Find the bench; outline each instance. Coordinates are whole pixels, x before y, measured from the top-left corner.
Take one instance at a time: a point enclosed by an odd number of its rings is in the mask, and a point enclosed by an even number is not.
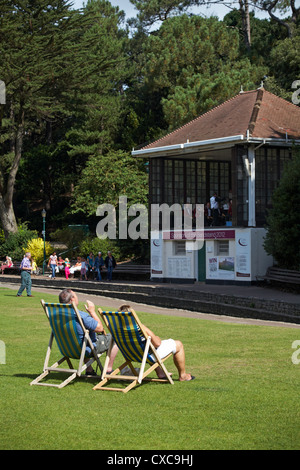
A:
[[[129,264],[123,263],[125,264],[117,264],[117,265],[113,272],[113,278],[120,280],[128,280],[145,281],[150,280],[150,265],[139,265]]]
[[[6,274],[15,275],[19,275],[21,272],[20,268],[21,262],[17,261],[16,260],[13,264],[13,266],[5,269],[3,273]],[[45,274],[50,273],[50,269],[49,269],[46,264],[45,270]],[[38,274],[41,274],[42,272],[42,267],[39,267],[38,270]]]
[[[115,268],[114,272],[122,272],[140,274],[150,274],[150,266],[148,265],[131,265],[121,264],[117,264],[116,268]]]
[[[17,262],[19,261],[13,263],[13,266],[9,267],[10,268],[5,268],[5,271],[4,269],[3,274],[20,274],[20,268],[21,262]]]
[[[269,267],[266,274],[263,278],[268,281],[273,282],[271,281],[288,284],[293,284],[300,285],[300,271],[290,270],[272,266],[274,267]]]
[[[123,264],[118,264],[113,271],[113,279],[122,280],[142,280],[140,281],[150,280],[150,265],[128,265],[125,263]],[[102,278],[106,280],[106,273],[107,271],[105,265],[101,271]],[[89,278],[93,277],[91,274]]]
[[[113,279],[124,280],[142,280],[140,281],[150,280],[150,265],[137,265],[122,263],[117,265],[113,271]],[[101,272],[102,277],[105,281],[107,271],[105,266],[103,266]],[[77,271],[69,278],[80,277],[80,271]],[[93,279],[96,274],[90,274],[86,273],[89,279]]]

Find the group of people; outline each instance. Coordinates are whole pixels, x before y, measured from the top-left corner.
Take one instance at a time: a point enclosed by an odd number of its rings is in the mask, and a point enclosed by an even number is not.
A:
[[[3,274],[5,270],[14,266],[14,264],[11,257],[10,256],[6,256],[6,258],[5,262],[2,263],[0,268],[1,270],[1,274]],[[32,265],[31,273],[33,274],[37,274],[39,273],[39,269],[35,260],[31,259],[31,267]],[[24,255],[24,259],[25,257],[27,255]]]
[[[82,256],[78,256],[75,264],[71,266],[70,260],[66,257],[64,261],[61,256],[57,256],[55,251],[49,258],[48,267],[51,267],[51,276],[54,280],[57,273],[64,271],[66,279],[68,280],[70,275],[74,275],[75,272],[80,272],[80,279],[83,280],[93,279],[98,281],[102,281],[102,271],[104,266],[106,267],[107,277],[107,281],[111,281],[113,272],[116,266],[116,260],[109,250],[104,260],[102,254],[100,251],[95,257],[91,251],[86,258]]]
[[[204,208],[204,226],[221,226],[226,224],[226,222],[232,219],[232,200],[223,199],[215,192],[211,198],[209,202],[207,202]]]

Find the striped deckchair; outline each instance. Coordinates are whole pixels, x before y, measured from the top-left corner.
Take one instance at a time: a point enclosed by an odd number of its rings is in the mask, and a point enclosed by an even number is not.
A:
[[[99,358],[101,356],[96,352],[88,331],[84,326],[83,322],[77,307],[73,304],[46,303],[41,299],[41,303],[51,326],[51,334],[44,364],[43,373],[33,380],[30,385],[41,385],[62,388],[78,376],[79,377],[95,360],[102,371],[104,371]],[[59,384],[52,384],[47,381],[41,383],[41,380],[45,378],[50,372],[64,372],[70,374],[68,378]],[[55,338],[60,352],[62,354],[62,358],[51,366],[48,366],[49,362],[54,338]],[[79,338],[77,329],[76,320],[78,321],[84,333],[84,337],[83,341]],[[71,359],[79,360],[78,368],[74,370]],[[69,368],[62,368],[58,367],[66,360]],[[91,348],[91,353],[89,356],[86,350],[87,345]],[[84,362],[85,357],[91,357],[86,364]]]
[[[152,344],[151,339],[144,330],[143,326],[134,310],[130,309],[125,312],[109,312],[99,309],[98,311],[109,330],[112,336],[112,339],[103,370],[101,382],[92,389],[97,390],[102,390],[119,391],[126,393],[138,384],[140,384],[144,381],[165,382],[174,384],[171,377],[163,363],[171,354],[161,360],[158,355],[155,348]],[[107,375],[107,370],[114,341],[116,343],[125,360],[126,361],[111,373]],[[166,379],[150,378],[146,377],[160,365],[165,374]],[[131,381],[125,388],[109,387],[105,385],[112,380]],[[122,370],[127,366],[131,369],[132,375],[122,375]],[[134,367],[135,362],[140,363],[139,374]],[[145,371],[146,363],[150,366]]]

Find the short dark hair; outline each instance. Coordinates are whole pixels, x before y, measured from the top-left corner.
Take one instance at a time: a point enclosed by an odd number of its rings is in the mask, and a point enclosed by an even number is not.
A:
[[[69,304],[71,301],[72,296],[73,298],[73,291],[70,289],[64,289],[59,295],[59,302],[65,304]]]
[[[130,305],[122,305],[119,307],[119,311],[122,312],[128,312],[130,309],[131,308]]]

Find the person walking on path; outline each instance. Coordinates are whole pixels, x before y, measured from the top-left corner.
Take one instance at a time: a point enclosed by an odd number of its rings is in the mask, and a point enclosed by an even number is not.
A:
[[[22,296],[23,291],[26,289],[27,295],[29,297],[33,297],[31,294],[31,287],[32,283],[31,278],[31,270],[32,268],[30,258],[31,260],[31,253],[27,252],[24,257],[22,261],[20,266],[21,272],[21,285],[17,294],[18,297]]]
[[[48,267],[50,266],[52,273],[52,279],[56,279],[55,278],[57,263],[57,257],[56,252],[53,252],[49,259]]]

